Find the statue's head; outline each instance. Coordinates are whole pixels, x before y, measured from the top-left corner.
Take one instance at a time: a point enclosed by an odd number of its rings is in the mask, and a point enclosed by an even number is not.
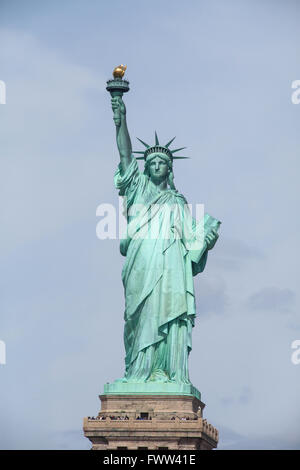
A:
[[[150,154],[146,160],[145,164],[144,173],[149,176],[152,181],[156,183],[159,183],[167,179],[169,175],[172,170],[172,162],[170,158],[165,154],[157,152]]]
[[[175,189],[173,182],[173,160],[176,159],[188,158],[186,157],[178,156],[174,156],[174,152],[175,153],[186,147],[172,150],[168,148],[175,138],[172,139],[164,146],[160,144],[156,132],[155,133],[155,143],[152,147],[140,139],[137,139],[146,147],[146,151],[136,151],[132,153],[143,154],[143,157],[137,157],[137,159],[143,159],[145,162],[145,166],[144,173],[150,177],[153,182],[159,183],[167,179],[171,188]]]

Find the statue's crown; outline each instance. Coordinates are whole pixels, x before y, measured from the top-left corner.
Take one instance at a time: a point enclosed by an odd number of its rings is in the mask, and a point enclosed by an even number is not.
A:
[[[146,147],[146,151],[135,151],[132,153],[143,154],[143,156],[141,157],[135,157],[139,160],[140,160],[144,159],[146,161],[148,156],[155,153],[162,153],[168,156],[171,161],[173,161],[173,159],[183,159],[188,158],[190,157],[178,156],[174,156],[173,154],[187,147],[184,147],[176,149],[173,150],[169,149],[170,144],[174,141],[175,137],[170,140],[167,144],[163,146],[159,142],[156,131],[155,132],[155,145],[151,146],[146,143],[140,139],[136,138]]]

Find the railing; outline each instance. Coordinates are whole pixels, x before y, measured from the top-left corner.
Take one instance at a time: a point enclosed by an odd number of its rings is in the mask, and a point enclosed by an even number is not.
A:
[[[216,441],[218,441],[219,435],[218,430],[204,419],[197,417],[192,418],[190,417],[184,417],[172,416],[165,418],[158,417],[144,418],[137,419],[136,417],[128,416],[123,417],[110,415],[105,417],[97,416],[99,417],[91,417],[85,418],[86,422],[85,423],[86,425],[94,423],[101,423],[105,428],[109,426],[119,425],[125,423],[128,425],[135,423],[135,426],[139,424],[151,427],[151,423],[156,424],[160,427],[167,422],[169,427],[172,423],[179,425],[178,424],[184,428],[192,427],[197,429],[201,431]]]

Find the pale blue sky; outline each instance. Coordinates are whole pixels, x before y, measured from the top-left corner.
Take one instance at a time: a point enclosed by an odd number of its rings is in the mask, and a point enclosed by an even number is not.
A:
[[[117,204],[118,197],[112,181],[118,158],[109,95],[104,88],[114,66],[125,62],[131,89],[126,98],[129,128],[135,150],[141,148],[135,137],[152,142],[155,128],[163,142],[176,135],[176,147],[187,146],[185,153],[191,159],[175,163],[175,184],[191,204],[205,203],[206,211],[222,221],[220,240],[209,257],[206,272],[194,278],[199,316],[194,329],[190,368],[191,379],[201,391],[207,420],[220,429],[220,449],[255,448],[300,448],[300,367],[291,363],[291,342],[300,338],[299,297],[299,129],[300,107],[291,103],[291,82],[300,78],[300,6],[298,1],[243,0],[167,1],[53,1],[49,2],[0,0],[0,79],[7,83],[7,105],[0,105],[1,190],[1,312],[0,339],[7,343],[7,364],[0,367],[0,449],[90,448],[82,433],[82,417],[97,414],[104,383],[123,375],[123,294],[121,280],[122,259],[117,241],[101,241],[96,238],[96,208],[102,202]]]

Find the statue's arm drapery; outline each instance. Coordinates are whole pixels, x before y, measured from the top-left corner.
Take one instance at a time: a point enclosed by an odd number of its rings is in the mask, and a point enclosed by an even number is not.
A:
[[[139,170],[137,162],[133,155],[130,164],[124,169],[122,162],[120,162],[114,176],[114,182],[115,186],[119,191],[119,196],[126,196],[126,205],[127,209],[133,204],[136,196],[137,191],[139,187],[143,182],[146,176],[142,174]]]
[[[144,174],[139,171],[138,165],[134,156],[131,162],[124,172],[122,170],[122,163],[119,164],[114,176],[114,182],[115,186],[119,191],[119,196],[124,196],[123,206],[124,214],[129,222],[131,218],[129,215],[129,210],[133,203],[134,204],[138,193],[143,191],[147,183],[148,178]],[[120,251],[123,256],[126,256],[127,250],[130,242],[130,238],[127,233],[126,238],[120,240]]]

